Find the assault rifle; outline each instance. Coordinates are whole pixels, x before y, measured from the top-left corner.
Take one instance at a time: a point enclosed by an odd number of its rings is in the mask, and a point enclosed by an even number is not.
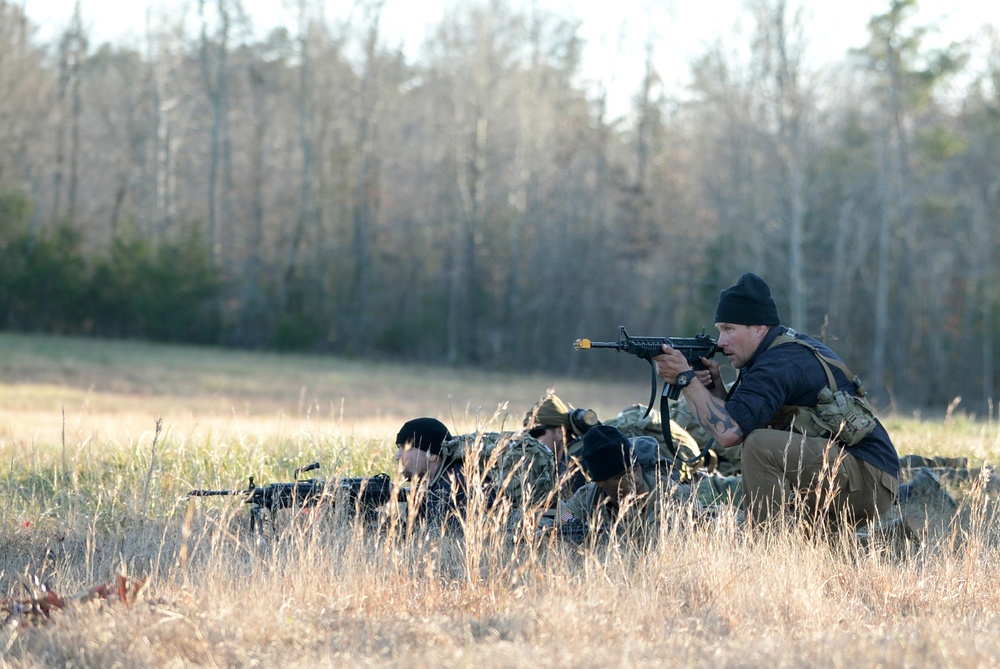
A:
[[[662,345],[666,344],[682,353],[695,371],[706,369],[701,358],[710,358],[722,351],[715,340],[703,332],[691,338],[673,337],[638,337],[629,335],[624,326],[619,326],[619,338],[617,342],[597,342],[586,339],[578,339],[573,343],[576,350],[607,348],[631,354],[647,361],[651,368],[651,393],[649,402],[643,417],[648,416],[654,405],[657,388],[657,377],[655,364],[653,358],[663,353]],[[661,416],[663,436],[668,447],[676,458],[677,454],[670,430],[670,417],[668,400],[677,400],[680,395],[680,388],[674,384],[665,382],[661,394]],[[711,441],[703,453],[691,462],[702,459],[706,456]],[[709,388],[714,388],[714,383]]]
[[[273,524],[276,512],[282,509],[314,507],[326,502],[332,506],[347,504],[350,513],[356,513],[366,520],[374,520],[378,509],[393,498],[393,485],[389,476],[383,472],[371,477],[347,477],[332,481],[299,478],[300,474],[319,469],[321,463],[315,462],[295,470],[293,482],[256,486],[253,476],[249,477],[248,487],[243,490],[216,490],[196,489],[189,492],[188,497],[244,495],[244,503],[250,505],[250,529],[263,530],[263,523],[268,520]]]
[[[561,539],[578,546],[585,543],[590,531],[588,524],[578,519],[574,518],[572,520],[559,522],[555,525],[557,536]]]

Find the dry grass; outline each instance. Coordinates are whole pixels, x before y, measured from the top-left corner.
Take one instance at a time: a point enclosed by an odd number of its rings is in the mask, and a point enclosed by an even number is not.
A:
[[[905,557],[859,547],[851,537],[811,539],[792,529],[746,533],[729,513],[693,531],[681,517],[667,518],[655,550],[613,546],[586,551],[535,540],[511,543],[490,518],[473,522],[466,542],[432,533],[366,532],[328,513],[294,517],[266,546],[254,540],[238,502],[216,497],[189,502],[184,495],[192,486],[239,487],[250,473],[260,482],[287,480],[294,466],[321,459],[324,475],[372,473],[389,468],[393,434],[402,420],[420,414],[439,416],[458,432],[488,421],[499,403],[508,402],[513,422],[550,385],[576,405],[596,407],[604,416],[644,396],[644,367],[629,364],[629,384],[592,384],[312,358],[2,335],[0,339],[0,450],[3,522],[0,526],[0,593],[20,599],[35,576],[65,595],[108,581],[121,572],[148,581],[136,604],[128,607],[101,600],[75,603],[43,625],[0,629],[0,666],[156,666],[573,666],[855,667],[991,666],[1000,655],[997,529],[988,521],[975,525],[959,549],[940,545]],[[971,456],[976,464],[997,459],[997,422],[975,422],[955,412],[942,422],[894,416],[887,422],[901,452]]]

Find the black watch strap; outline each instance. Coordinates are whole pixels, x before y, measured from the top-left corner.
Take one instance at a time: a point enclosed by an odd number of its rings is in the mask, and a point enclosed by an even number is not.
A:
[[[695,375],[694,370],[688,370],[678,374],[676,378],[674,384],[682,388],[688,386]]]

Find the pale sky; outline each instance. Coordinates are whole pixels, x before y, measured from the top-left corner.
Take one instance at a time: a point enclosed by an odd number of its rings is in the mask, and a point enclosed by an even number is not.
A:
[[[536,1],[539,7],[581,19],[581,34],[587,43],[584,54],[585,77],[591,82],[601,82],[623,107],[638,87],[644,62],[644,48],[651,25],[657,32],[656,62],[668,85],[683,86],[691,60],[721,35],[732,36],[741,25],[744,44],[749,38],[750,22],[739,17],[745,0],[511,0],[512,6]],[[790,6],[804,6],[808,53],[818,64],[842,58],[849,48],[864,45],[867,35],[867,21],[873,14],[884,12],[889,0],[791,0]],[[147,8],[152,8],[155,16],[184,12],[196,17],[197,0],[80,0],[84,21],[95,42],[110,41],[139,47],[144,31]],[[981,28],[990,22],[1000,30],[1000,11],[988,9],[993,2],[970,2],[966,0],[921,0],[917,24],[937,26],[940,30],[939,43],[978,37],[979,50],[985,49]],[[381,28],[390,45],[402,44],[412,60],[417,58],[430,26],[438,22],[455,0],[385,0]],[[13,0],[24,5],[30,18],[41,27],[39,38],[47,41],[67,26],[76,0]],[[243,0],[257,31],[263,33],[282,22],[294,25],[296,0]],[[354,6],[353,0],[326,0],[327,18],[345,18]],[[670,80],[672,71],[679,77]]]

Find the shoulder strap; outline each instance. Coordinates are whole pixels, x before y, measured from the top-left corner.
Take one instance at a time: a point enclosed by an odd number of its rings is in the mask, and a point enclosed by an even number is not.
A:
[[[433,486],[441,479],[448,468],[455,463],[464,460],[465,453],[470,441],[474,441],[480,437],[474,432],[473,434],[453,436],[442,443],[440,455],[442,459],[442,463],[434,477],[429,481],[428,485]]]
[[[866,396],[866,391],[859,377],[853,374],[849,368],[840,360],[823,355],[815,346],[797,337],[797,332],[790,328],[786,328],[786,332],[778,336],[767,349],[784,344],[795,343],[805,347],[811,350],[823,367],[828,379],[829,386],[832,391],[836,391],[838,386],[830,368],[830,364],[836,367],[854,384],[857,393],[862,397]]]

